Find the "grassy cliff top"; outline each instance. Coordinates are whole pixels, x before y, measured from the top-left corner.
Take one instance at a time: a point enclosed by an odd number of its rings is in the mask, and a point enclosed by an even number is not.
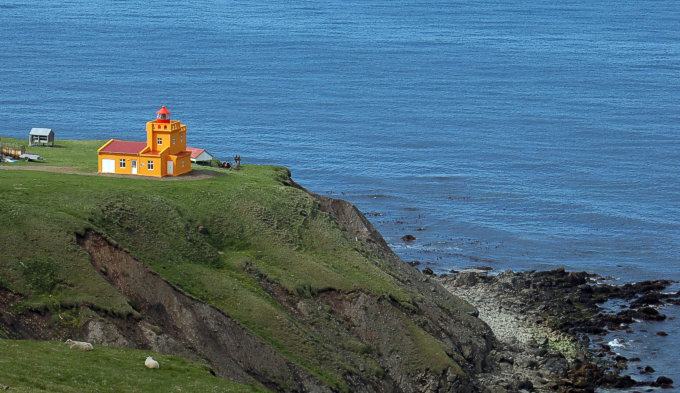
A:
[[[27,148],[26,152],[32,154],[36,154],[46,159],[45,163],[26,163],[19,161],[12,163],[11,166],[58,166],[72,168],[84,172],[97,172],[97,150],[107,142],[106,140],[56,140],[54,146],[29,146],[27,140],[22,140],[13,138],[3,137],[0,142],[3,146],[23,146]],[[1,165],[10,165],[10,164],[0,164]]]
[[[58,300],[88,301],[117,313],[133,312],[125,300],[109,292],[108,284],[93,276],[88,256],[75,242],[76,236],[92,228],[128,250],[178,287],[199,298],[227,306],[246,294],[226,295],[223,289],[236,287],[258,298],[262,295],[243,274],[246,266],[257,270],[293,293],[310,294],[326,289],[349,290],[363,289],[408,303],[410,297],[381,266],[367,262],[359,244],[351,244],[341,235],[339,225],[318,209],[318,201],[308,193],[285,184],[291,174],[283,167],[245,165],[238,171],[196,167],[213,175],[201,180],[165,182],[137,176],[116,176],[96,174],[96,149],[103,141],[61,141],[54,147],[29,148],[47,159],[45,163],[14,163],[1,165],[7,168],[17,165],[50,171],[0,170],[0,208],[7,224],[0,235],[0,242],[9,253],[2,256],[2,279],[9,288],[28,295],[34,302],[42,302],[47,293]],[[42,277],[27,277],[41,269],[26,269],[30,264],[51,270]],[[83,174],[52,172],[55,166],[82,170]],[[208,234],[199,233],[198,226],[206,227]],[[207,282],[197,282],[202,275]]]
[[[0,164],[0,189],[0,250],[0,285],[22,296],[17,308],[51,313],[54,332],[81,327],[86,320],[96,317],[94,310],[121,318],[139,318],[138,308],[104,279],[90,262],[90,256],[78,243],[78,237],[92,230],[124,249],[183,292],[222,310],[285,356],[333,388],[348,391],[343,374],[356,371],[356,361],[363,364],[361,372],[379,376],[387,370],[370,358],[378,351],[400,351],[404,357],[403,362],[414,370],[440,372],[451,368],[462,375],[456,356],[441,340],[428,333],[428,320],[417,316],[422,295],[403,283],[398,274],[365,243],[344,237],[341,225],[320,208],[319,200],[304,190],[290,186],[290,172],[284,167],[244,165],[238,172],[199,167],[206,176],[194,181],[162,181],[134,176],[115,176],[96,174],[96,151],[105,141],[57,141],[55,147],[30,147],[28,152],[41,155],[47,162]],[[318,302],[318,295],[326,293],[363,293],[383,300],[391,308],[406,339],[392,344],[394,348],[377,349],[363,340],[351,323],[338,317],[332,307]],[[461,305],[447,298],[437,301],[445,314],[458,315]],[[64,173],[12,169],[49,167],[69,167]],[[303,303],[314,305],[302,321],[295,308]]]

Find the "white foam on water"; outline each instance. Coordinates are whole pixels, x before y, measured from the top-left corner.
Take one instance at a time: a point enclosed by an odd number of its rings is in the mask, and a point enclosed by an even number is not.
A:
[[[626,345],[626,340],[618,338],[615,339],[607,343],[610,347],[615,348],[625,347]]]

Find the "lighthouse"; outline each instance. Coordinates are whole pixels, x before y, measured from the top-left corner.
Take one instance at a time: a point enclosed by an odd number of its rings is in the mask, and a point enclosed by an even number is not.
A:
[[[157,113],[157,120],[155,120],[159,123],[168,123],[170,122],[170,118],[169,116],[171,112],[163,105],[156,113]]]
[[[154,154],[159,155],[161,168],[161,176],[169,175],[174,176],[182,174],[190,171],[190,153],[186,148],[186,139],[187,127],[179,121],[170,119],[171,112],[163,105],[156,113],[156,119],[148,122],[146,126],[147,136],[147,145],[150,150],[145,154]]]
[[[171,112],[163,105],[156,113],[156,119],[146,123],[146,143],[123,141],[112,139],[99,149],[99,172],[106,173],[116,173],[160,177],[181,175],[191,171],[191,154],[186,147],[186,141],[187,127],[178,120],[171,120],[170,116]]]

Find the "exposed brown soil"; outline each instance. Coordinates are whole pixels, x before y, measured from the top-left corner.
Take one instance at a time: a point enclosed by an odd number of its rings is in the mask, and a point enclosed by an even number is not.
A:
[[[0,287],[0,337],[14,339],[44,339],[54,336],[54,331],[48,325],[48,318],[35,311],[25,310],[19,307],[23,297],[5,288]]]
[[[90,231],[78,241],[91,255],[93,266],[99,270],[105,278],[123,294],[138,305],[143,320],[127,324],[126,329],[135,331],[125,333],[117,326],[117,330],[129,340],[142,341],[134,343],[139,347],[147,346],[160,352],[176,354],[206,361],[221,375],[238,382],[251,383],[255,380],[276,391],[331,391],[306,371],[286,359],[223,312],[185,294],[123,250],[112,245],[100,235]]]

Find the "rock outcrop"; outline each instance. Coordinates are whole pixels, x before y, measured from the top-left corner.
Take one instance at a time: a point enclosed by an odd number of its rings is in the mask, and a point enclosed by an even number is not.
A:
[[[440,278],[441,282],[453,293],[466,299],[479,308],[481,318],[490,324],[501,344],[493,351],[494,366],[490,372],[478,374],[479,386],[497,386],[496,391],[518,391],[529,386],[538,392],[590,392],[599,387],[629,388],[636,386],[670,386],[665,376],[653,383],[636,381],[621,372],[626,369],[627,358],[616,355],[606,344],[594,351],[589,344],[593,336],[616,330],[625,330],[635,320],[661,321],[666,317],[653,307],[666,303],[675,305],[680,294],[662,292],[673,282],[666,280],[646,281],[618,286],[598,282],[599,276],[582,272],[567,272],[563,268],[551,271],[507,272],[489,276],[486,271],[470,270]],[[629,306],[615,312],[604,308],[602,304],[611,299],[627,301]]]

